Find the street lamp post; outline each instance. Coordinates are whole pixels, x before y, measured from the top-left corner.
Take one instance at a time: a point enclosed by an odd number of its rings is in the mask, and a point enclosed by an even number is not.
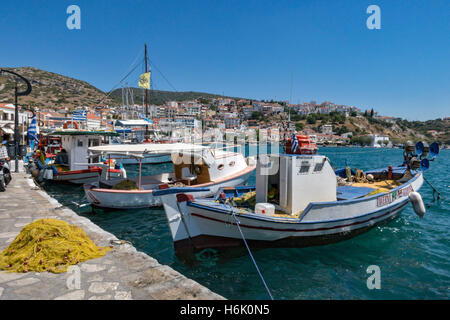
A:
[[[14,75],[18,77],[22,80],[27,84],[27,88],[25,91],[19,92],[17,83],[16,81],[15,88],[15,116],[14,123],[15,127],[14,128],[15,150],[15,173],[19,172],[18,168],[19,152],[19,141],[20,139],[19,134],[20,136],[18,125],[19,116],[18,109],[18,96],[25,96],[30,94],[32,90],[32,87],[30,83],[27,79],[20,75],[12,71],[3,69],[0,69],[0,74],[5,73],[9,73]]]

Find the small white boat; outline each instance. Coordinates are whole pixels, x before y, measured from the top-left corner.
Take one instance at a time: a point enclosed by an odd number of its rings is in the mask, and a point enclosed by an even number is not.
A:
[[[420,196],[417,192],[422,185],[424,180],[422,171],[418,170],[419,165],[416,158],[414,165],[408,162],[401,172],[401,168],[371,171],[370,182],[339,186],[337,177],[329,162],[328,158],[322,155],[296,155],[281,154],[267,156],[267,164],[258,161],[254,202],[250,205],[241,203],[242,197],[227,199],[225,193],[213,200],[197,199],[192,196],[197,191],[203,193],[203,188],[192,190],[187,194],[182,190],[159,190],[154,193],[161,197],[174,243],[176,252],[236,246],[243,246],[243,236],[252,247],[301,247],[326,244],[344,240],[362,233],[377,225],[396,218],[409,202],[412,201],[417,214],[422,216],[425,210]],[[427,159],[423,159],[419,166],[424,170],[428,167]],[[409,159],[415,158],[408,154]]]
[[[127,179],[134,186],[133,190],[117,189],[118,184],[124,181],[124,179],[112,179],[83,185],[87,200],[95,207],[119,209],[144,208],[162,205],[160,198],[153,195],[154,190],[165,188],[176,190],[181,187],[186,187],[187,193],[189,188],[200,187],[209,187],[197,195],[203,197],[212,196],[220,187],[232,187],[240,185],[246,182],[256,167],[256,163],[252,163],[252,158],[244,159],[243,154],[214,149],[204,146],[179,143],[171,144],[163,144],[113,145],[89,148],[90,152],[104,156],[118,156],[135,157],[140,163],[145,155],[151,154],[170,153],[174,168],[173,172],[159,174],[148,176],[141,176],[141,163],[138,177]]]

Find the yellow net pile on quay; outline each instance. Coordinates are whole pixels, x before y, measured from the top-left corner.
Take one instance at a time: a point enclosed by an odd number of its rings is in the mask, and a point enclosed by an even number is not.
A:
[[[87,235],[82,229],[78,227],[61,220],[55,219],[42,219],[31,223],[24,227],[20,233],[10,245],[4,251],[0,253],[0,270],[15,272],[47,272],[59,273],[66,272],[68,267],[84,261],[104,256],[112,248],[97,246]]]

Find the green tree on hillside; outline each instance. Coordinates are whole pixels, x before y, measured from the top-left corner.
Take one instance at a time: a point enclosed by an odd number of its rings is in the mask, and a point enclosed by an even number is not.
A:
[[[299,122],[295,124],[296,131],[300,131],[304,129],[304,124],[300,122]]]

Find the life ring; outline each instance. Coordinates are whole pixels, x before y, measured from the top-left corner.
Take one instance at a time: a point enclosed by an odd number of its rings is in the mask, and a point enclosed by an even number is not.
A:
[[[71,124],[72,124],[75,129],[79,129],[79,127],[78,122],[70,121],[68,121],[64,123],[63,127],[64,129],[68,129],[70,123]]]

